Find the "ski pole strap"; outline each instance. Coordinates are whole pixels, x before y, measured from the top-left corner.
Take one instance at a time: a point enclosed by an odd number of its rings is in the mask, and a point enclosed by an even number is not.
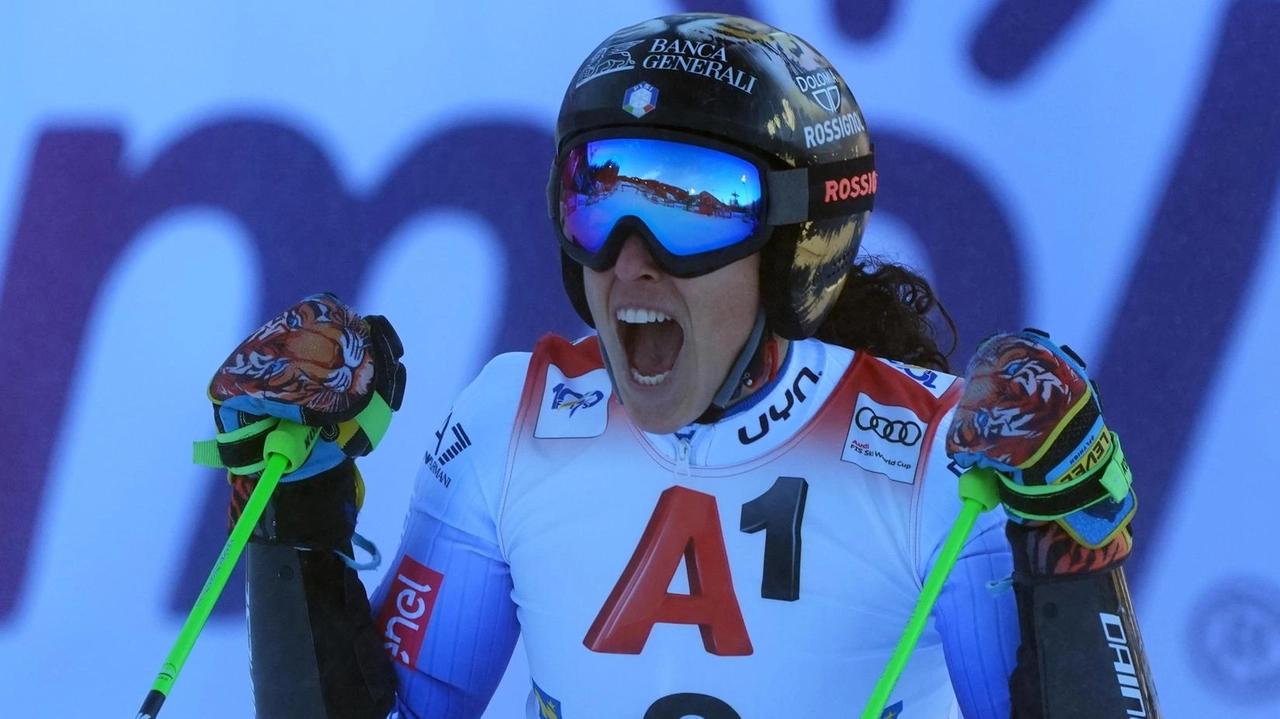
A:
[[[229,432],[219,433],[211,440],[193,442],[193,463],[216,468],[226,468],[235,474],[250,475],[262,471],[266,465],[266,444],[267,438],[280,422],[279,418],[268,416]]]
[[[227,469],[234,474],[249,476],[262,471],[266,465],[266,457],[269,453],[269,439],[281,421],[278,417],[268,416],[232,431],[218,434],[211,440],[193,442],[193,462],[203,466]],[[374,392],[367,406],[352,420],[338,424],[326,431],[336,433],[335,442],[348,456],[357,457],[365,455],[377,446],[385,436],[393,415],[393,409],[380,393]],[[295,470],[299,465],[291,464],[285,473]],[[293,436],[279,432],[278,437]]]
[[[1123,500],[1130,490],[1133,478],[1115,432],[1108,432],[1111,442],[1101,460],[1081,476],[1045,485],[1025,485],[1015,482],[1007,475],[999,472],[999,498],[1009,512],[1024,519],[1051,521],[1088,507],[1109,498],[1117,502]]]
[[[273,456],[284,457],[285,465],[280,474],[285,474],[296,469],[306,460],[321,430],[319,427],[306,427],[286,421],[279,429],[268,434],[264,443],[264,454],[269,458]]]
[[[959,478],[958,494],[962,500],[975,500],[980,506],[982,512],[990,511],[1001,503],[1001,499],[996,478],[1001,475],[993,470],[986,470],[971,468],[963,473]]]
[[[337,441],[347,454],[352,457],[363,456],[376,447],[384,437],[392,419],[393,409],[380,392],[373,392],[367,406],[354,418],[354,422],[339,425],[340,433]],[[358,439],[358,435],[362,435],[368,446],[367,450],[360,452],[353,451],[359,443],[351,440]],[[347,429],[351,432],[350,436],[344,436]]]

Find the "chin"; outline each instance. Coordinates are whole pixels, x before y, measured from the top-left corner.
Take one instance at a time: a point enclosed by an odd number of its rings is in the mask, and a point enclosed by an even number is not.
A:
[[[669,417],[663,417],[657,420],[651,421],[641,413],[631,414],[631,418],[636,427],[645,432],[662,435],[674,433],[691,422],[672,422]]]
[[[623,407],[634,424],[643,431],[655,434],[669,434],[678,430],[692,422],[701,413],[691,412],[687,408],[676,406],[667,398],[654,396],[644,396],[649,393],[636,392],[632,387],[622,395]],[[681,395],[673,392],[677,397]]]

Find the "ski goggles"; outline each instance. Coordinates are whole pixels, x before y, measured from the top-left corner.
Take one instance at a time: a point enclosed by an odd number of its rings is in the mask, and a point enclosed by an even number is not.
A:
[[[574,261],[598,272],[612,267],[625,240],[635,234],[644,240],[652,257],[664,272],[680,278],[709,273],[761,250],[775,226],[851,215],[872,209],[877,181],[872,155],[808,167],[774,170],[757,158],[732,146],[681,133],[649,131],[638,137],[632,128],[629,134],[588,133],[567,144],[556,159],[549,189],[550,212],[563,250]]]

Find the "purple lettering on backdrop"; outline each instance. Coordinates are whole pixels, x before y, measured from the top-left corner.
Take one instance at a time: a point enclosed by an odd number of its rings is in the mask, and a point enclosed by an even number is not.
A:
[[[544,331],[574,332],[580,325],[558,287],[559,265],[545,211],[544,179],[553,143],[545,131],[520,125],[480,125],[447,132],[419,144],[368,198],[354,198],[344,190],[322,151],[298,132],[266,121],[222,121],[191,133],[164,152],[140,176],[128,177],[120,163],[121,137],[115,132],[96,130],[49,130],[37,143],[9,259],[8,274],[0,300],[0,330],[9,374],[23,379],[10,385],[11,412],[0,413],[0,436],[14,438],[6,469],[15,480],[0,499],[0,618],[13,611],[26,574],[33,526],[43,504],[54,437],[65,415],[67,382],[77,368],[85,325],[103,281],[123,250],[149,222],[178,207],[200,206],[224,209],[246,226],[263,271],[271,274],[257,316],[268,317],[305,294],[325,288],[352,297],[369,259],[396,228],[415,213],[438,207],[475,211],[491,223],[508,253],[505,314],[493,352],[530,347]],[[224,538],[225,484],[212,481],[203,536],[212,537],[206,562],[195,570],[193,599]]]
[[[1025,315],[1023,282],[1024,272],[1015,241],[1001,206],[979,177],[958,158],[919,139],[884,130],[875,133],[876,163],[880,176],[876,207],[870,222],[874,223],[876,213],[892,214],[902,220],[925,247],[931,267],[938,268],[931,282],[959,328],[957,347],[951,357],[960,372],[981,339],[1005,328],[1020,326]]]
[[[1017,78],[1060,37],[1067,26],[1096,0],[1045,0],[1030,4],[1022,0],[1002,0],[990,10],[972,39],[971,56],[976,67],[992,80],[1007,81]],[[895,0],[831,0],[830,11],[836,27],[848,38],[855,41],[870,40],[885,30],[899,3]],[[769,20],[756,11],[748,0],[709,0],[705,2],[683,0],[677,4],[686,12],[720,12]]]
[[[747,0],[707,0],[703,2],[695,2],[691,0],[684,0],[678,3],[682,12],[700,12],[723,13],[748,17],[757,17]]]
[[[991,80],[1006,82],[1021,76],[1064,34],[1067,28],[1095,4],[1095,0],[1039,0],[1031,4],[1023,0],[1000,0],[989,12],[975,31],[970,43],[970,57],[975,67]]]
[[[1021,0],[1000,0],[985,16],[971,40],[971,58],[976,68],[991,80],[1005,82],[1018,78],[1062,36],[1067,28],[1083,14],[1097,0],[1043,0],[1031,4]],[[899,3],[895,0],[831,0],[830,11],[836,26],[849,39],[857,41],[872,39],[886,28]],[[683,0],[677,4],[686,12],[720,12],[769,20],[758,13],[748,0],[710,0],[706,2]],[[851,82],[856,95],[857,83]]]
[[[881,32],[887,25],[897,3],[893,0],[833,0],[832,11],[835,17],[837,27],[848,37],[853,40],[869,40]]]
[[[1202,417],[1210,386],[1219,372],[1222,353],[1237,324],[1245,291],[1255,273],[1280,175],[1280,45],[1280,4],[1263,0],[1247,0],[1233,4],[1226,16],[1217,53],[1186,137],[1148,231],[1099,365],[1099,380],[1112,426],[1121,434],[1143,506],[1136,516],[1134,534],[1146,539],[1159,537],[1167,501],[1192,449],[1190,441]],[[1131,561],[1138,576],[1150,553],[1135,552]],[[1229,489],[1233,468],[1224,465],[1220,482]],[[1240,435],[1241,446],[1264,439],[1265,435]]]

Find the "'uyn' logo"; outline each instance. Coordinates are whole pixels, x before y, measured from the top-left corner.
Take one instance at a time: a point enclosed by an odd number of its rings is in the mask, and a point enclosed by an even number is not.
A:
[[[583,394],[578,393],[569,388],[564,382],[556,384],[551,404],[551,410],[568,410],[570,418],[580,409],[586,409],[599,403],[605,397],[601,390],[593,390]]]
[[[748,434],[746,425],[738,428],[738,441],[744,445],[748,445],[761,439],[768,434],[770,427],[770,419],[776,423],[790,418],[793,407],[797,402],[802,403],[808,398],[801,387],[801,381],[807,378],[812,385],[816,386],[819,378],[809,367],[803,367],[793,383],[793,387],[784,392],[785,405],[780,409],[773,405],[769,407],[767,413],[763,412],[758,415],[759,432],[753,435]]]

